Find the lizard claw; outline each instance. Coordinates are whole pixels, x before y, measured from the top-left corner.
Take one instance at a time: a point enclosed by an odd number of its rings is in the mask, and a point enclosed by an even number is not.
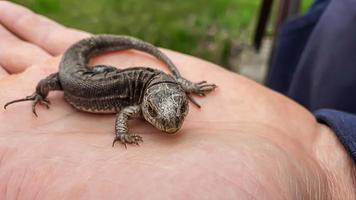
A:
[[[201,96],[205,96],[206,94],[207,93],[212,91],[216,89],[214,88],[216,88],[218,87],[214,84],[210,84],[205,81],[200,81],[202,82],[196,83],[192,86],[194,86],[193,93],[197,94]]]
[[[190,81],[183,78],[181,78],[177,80],[181,85],[186,92],[188,93],[195,94],[201,96],[205,96],[207,92],[208,93],[214,90],[214,89],[218,87],[214,84],[207,83],[207,81],[201,81],[197,83],[194,83]]]
[[[177,80],[183,88],[186,93],[188,94],[187,96],[190,101],[196,106],[199,108],[201,108],[201,107],[194,98],[189,95],[191,94],[195,94],[202,97],[206,96],[206,94],[212,91],[218,87],[214,84],[210,84],[206,82],[208,81],[201,81],[197,83],[194,83],[190,81],[183,78],[178,78]]]
[[[217,86],[214,84],[210,84],[206,82],[208,81],[200,81],[202,82],[195,83],[191,83],[191,85],[189,87],[188,92],[191,93],[195,94],[201,97],[207,96],[206,95],[206,93],[208,93],[214,90]],[[201,107],[194,98],[188,95],[189,100],[195,105],[199,108],[201,108]]]
[[[4,105],[4,109],[8,108],[6,107],[14,103],[16,103],[24,101],[33,101],[32,107],[32,111],[36,117],[38,116],[35,108],[38,103],[40,103],[44,105],[49,109],[50,101],[46,99],[39,94],[35,92],[35,93],[31,95],[21,99],[14,100],[9,102]]]
[[[143,140],[141,136],[127,133],[119,133],[121,134],[117,134],[113,141],[112,146],[113,148],[115,144],[115,143],[119,141],[124,145],[127,150],[127,144],[134,144],[138,146],[139,146],[139,142],[143,142]]]

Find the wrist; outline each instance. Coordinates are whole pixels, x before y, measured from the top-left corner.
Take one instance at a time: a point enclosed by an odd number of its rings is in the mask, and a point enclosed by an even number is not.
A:
[[[346,150],[340,142],[333,131],[328,127],[322,124],[318,124],[317,133],[314,144],[313,149],[313,154],[315,158],[321,169],[323,169],[324,173],[326,177],[328,188],[330,196],[330,199],[356,199],[356,193],[355,186],[356,188],[355,180],[356,170],[354,162]]]

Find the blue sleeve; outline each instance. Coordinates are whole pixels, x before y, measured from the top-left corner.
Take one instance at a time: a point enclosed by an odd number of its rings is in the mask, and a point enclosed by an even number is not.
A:
[[[331,128],[335,133],[348,152],[349,152],[355,162],[356,162],[356,115],[351,114],[344,112],[334,110],[330,109],[322,109],[315,112],[314,113],[315,117],[317,118],[318,122],[325,124]]]

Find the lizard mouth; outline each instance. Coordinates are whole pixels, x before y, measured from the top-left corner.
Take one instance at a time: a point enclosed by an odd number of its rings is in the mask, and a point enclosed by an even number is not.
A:
[[[165,128],[164,132],[165,131],[167,133],[172,134],[176,133],[179,129],[179,127],[174,127],[172,128]]]

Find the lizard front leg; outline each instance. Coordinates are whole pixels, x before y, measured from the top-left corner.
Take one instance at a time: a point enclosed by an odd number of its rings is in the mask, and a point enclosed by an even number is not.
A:
[[[127,149],[126,144],[134,144],[138,145],[140,143],[138,142],[143,142],[142,137],[137,135],[131,134],[129,133],[128,128],[128,121],[133,118],[141,116],[141,107],[139,106],[129,106],[124,108],[117,114],[117,115],[115,127],[115,138],[113,141],[112,146],[114,146],[117,141],[119,141],[123,144],[124,144]]]
[[[217,86],[214,84],[210,84],[205,81],[197,82],[199,83],[194,83],[182,77],[178,77],[180,78],[176,78],[176,80],[181,86],[188,95],[188,96],[189,100],[198,107],[200,108],[201,107],[193,98],[189,96],[189,94],[195,94],[201,96],[205,96],[207,92],[208,93],[214,90]]]
[[[4,109],[11,104],[24,101],[33,101],[32,108],[32,112],[37,116],[36,110],[35,108],[38,103],[44,104],[48,109],[49,107],[50,102],[47,98],[49,92],[51,91],[58,90],[62,90],[62,88],[59,80],[58,73],[54,73],[43,79],[37,84],[36,91],[31,95],[21,99],[14,100],[9,102],[4,105]]]

